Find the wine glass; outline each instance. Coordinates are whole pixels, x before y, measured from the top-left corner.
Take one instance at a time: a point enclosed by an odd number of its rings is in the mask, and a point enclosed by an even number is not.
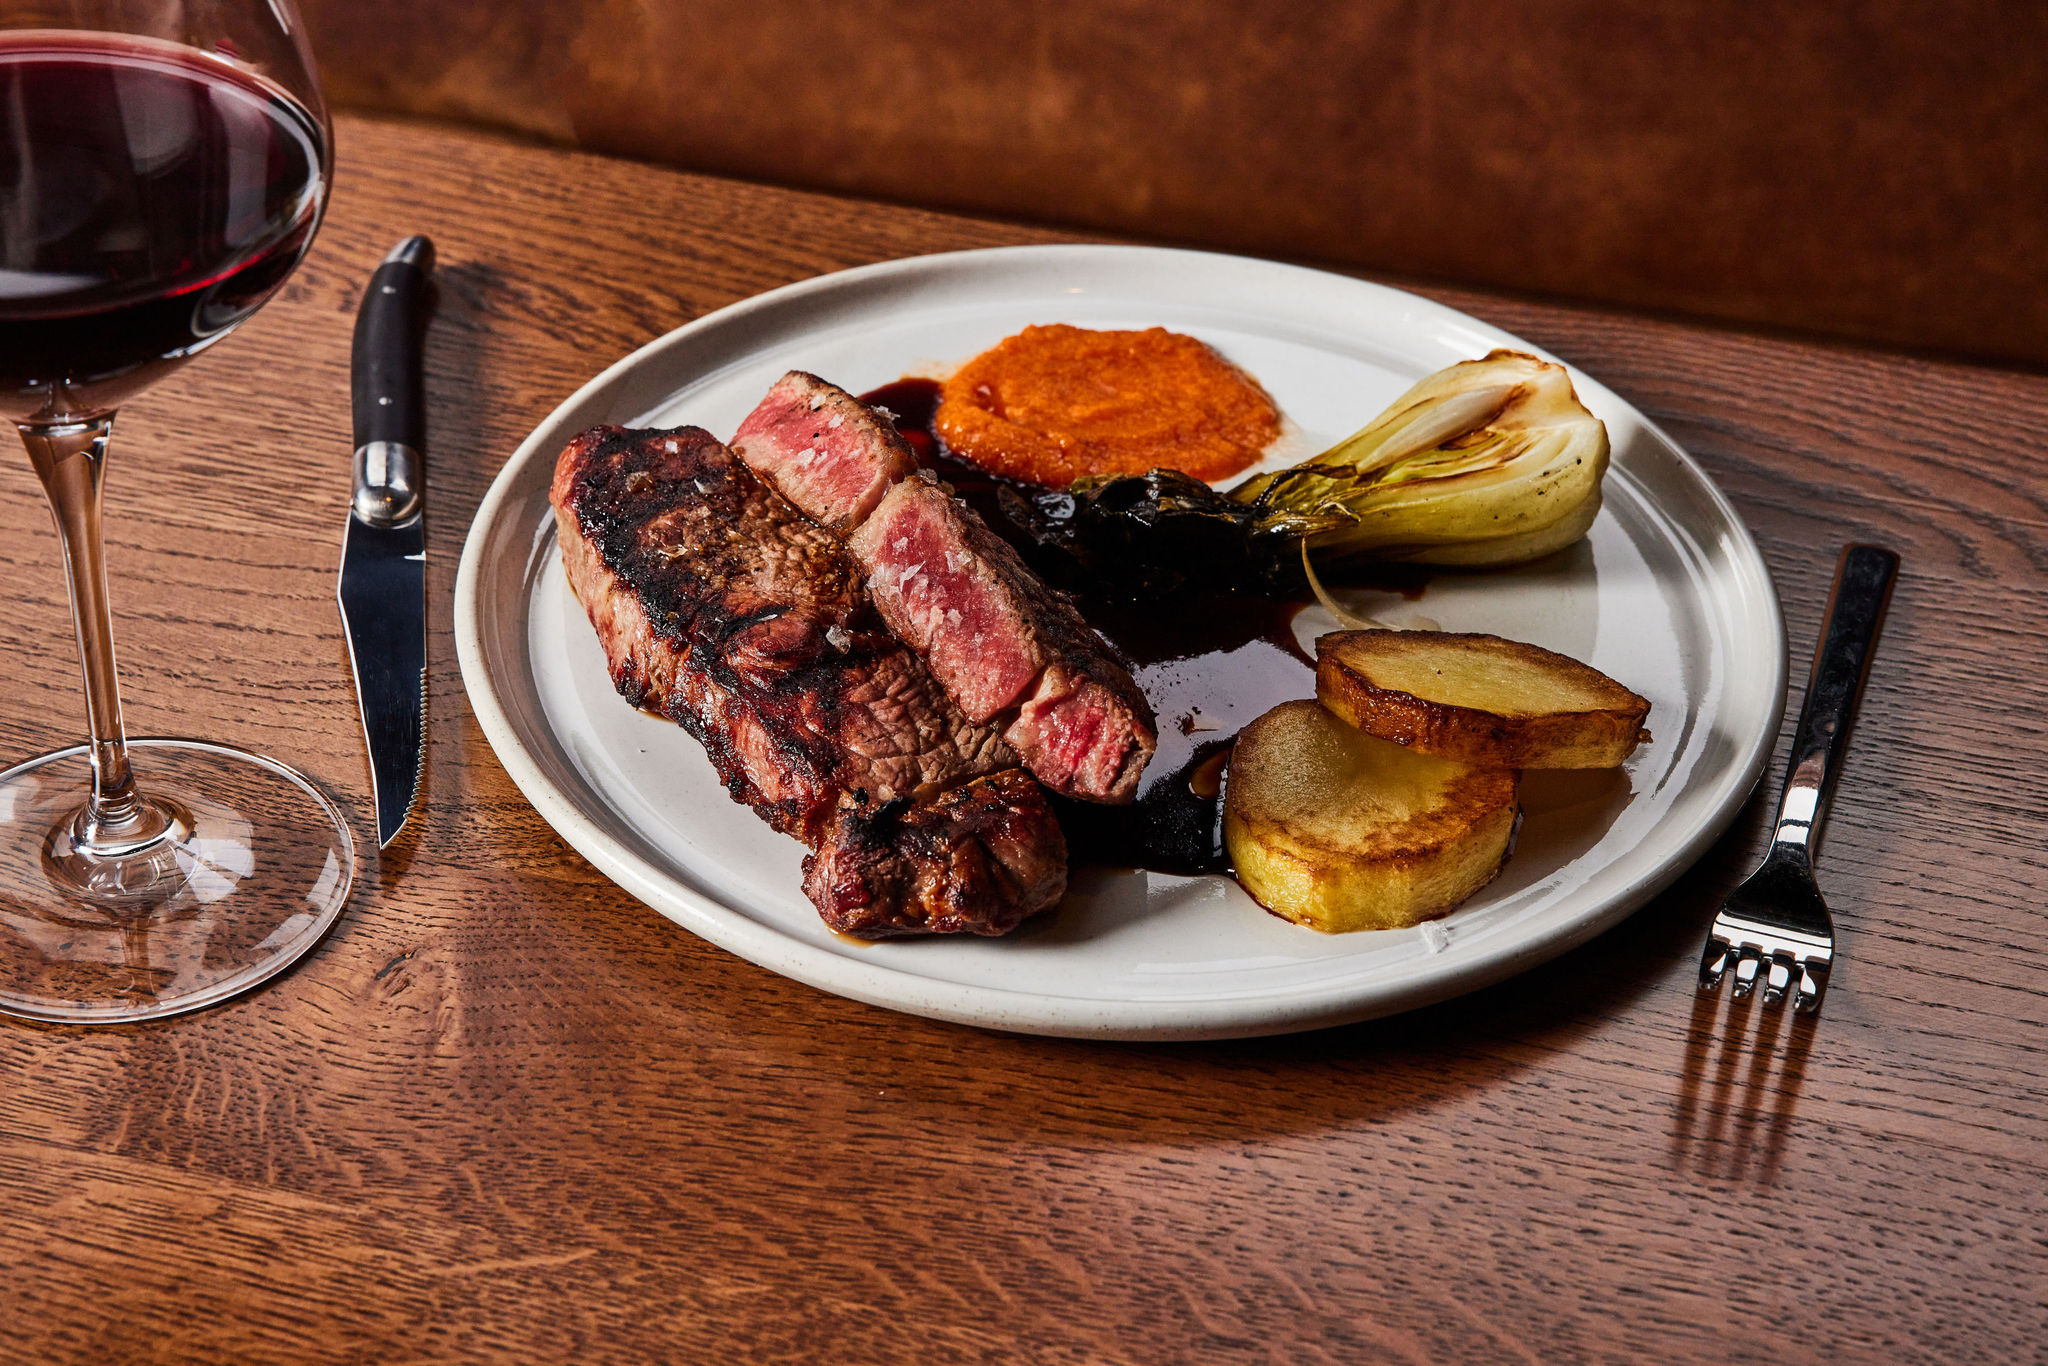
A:
[[[220,1001],[280,971],[315,944],[346,901],[355,865],[350,831],[333,804],[304,778],[276,761],[220,743],[124,737],[100,533],[103,479],[115,409],[171,369],[225,337],[276,290],[307,250],[323,213],[331,167],[330,128],[293,0],[0,0],[0,399],[19,430],[56,519],[83,673],[88,742],[0,771],[0,1011],[56,1021],[127,1021],[172,1014]]]

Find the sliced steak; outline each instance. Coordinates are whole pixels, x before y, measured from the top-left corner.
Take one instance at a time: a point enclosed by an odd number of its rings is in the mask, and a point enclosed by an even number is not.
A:
[[[1016,770],[1017,754],[991,729],[964,717],[921,663],[877,619],[841,542],[798,514],[709,434],[695,428],[655,431],[599,427],[579,435],[560,455],[551,492],[568,577],[605,648],[614,684],[629,702],[675,719],[703,743],[728,791],[776,828],[828,853],[826,875],[811,875],[819,855],[806,860],[806,882],[828,923],[883,927],[879,933],[1002,931],[1057,900],[1064,888],[1065,846],[1043,794]],[[976,882],[940,891],[933,878],[906,874],[945,861]],[[1017,781],[975,783],[1008,770]]]
[[[843,537],[864,522],[893,484],[919,468],[914,454],[895,427],[845,391],[807,372],[791,371],[778,381],[736,431],[731,445],[757,472],[816,523]]]
[[[882,618],[926,662],[970,720],[1004,724],[1004,736],[1043,783],[1060,793],[1098,801],[1129,801],[1156,745],[1153,712],[1127,671],[1068,601],[1045,584],[1010,546],[929,474],[920,473],[895,485],[847,544],[868,574],[869,591]]]
[[[999,726],[1033,774],[1056,792],[1092,801],[1129,802],[1156,744],[1155,716],[1127,670],[1066,599],[1046,585],[1018,554],[942,484],[914,470],[914,459],[894,426],[844,391],[812,375],[793,371],[775,385],[735,434],[735,449],[752,467],[820,525],[845,536],[881,618],[923,660],[969,720]]]

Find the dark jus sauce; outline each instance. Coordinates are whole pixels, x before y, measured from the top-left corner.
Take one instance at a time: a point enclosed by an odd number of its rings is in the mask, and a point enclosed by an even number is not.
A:
[[[1293,621],[1307,604],[1242,595],[1201,595],[1136,605],[1082,597],[1079,604],[1084,616],[1125,659],[1158,718],[1158,745],[1133,803],[1122,807],[1055,800],[1074,861],[1182,873],[1228,872],[1221,828],[1221,793],[1231,745],[1239,729],[1281,702],[1314,695],[1314,662],[1296,640]]]
[[[1230,747],[1239,729],[1277,704],[1314,694],[1314,661],[1295,639],[1294,619],[1309,603],[1230,593],[1198,593],[1140,604],[1084,591],[1076,601],[1085,619],[1123,656],[1158,717],[1158,746],[1132,805],[1118,807],[1053,798],[1073,862],[1186,874],[1229,871],[1221,830],[1221,792]],[[999,508],[998,493],[1006,486],[1024,489],[953,456],[932,428],[941,390],[936,380],[907,378],[861,395],[861,401],[887,410],[924,465],[942,478],[1029,559],[1034,549]]]

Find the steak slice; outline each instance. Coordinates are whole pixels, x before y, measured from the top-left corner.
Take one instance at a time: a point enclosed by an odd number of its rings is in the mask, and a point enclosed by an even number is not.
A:
[[[598,427],[576,437],[559,457],[551,493],[567,575],[604,646],[614,684],[628,702],[675,719],[703,743],[728,791],[777,829],[827,853],[825,874],[812,876],[819,854],[806,859],[806,886],[827,922],[856,933],[1001,932],[1059,899],[1065,880],[1065,843],[1043,794],[1016,770],[1017,755],[993,730],[964,718],[920,662],[878,621],[841,542],[799,515],[709,434],[691,427],[662,431]],[[920,871],[942,864],[971,882],[947,888]],[[1018,781],[976,782],[1009,771]]]
[[[895,427],[847,392],[807,372],[791,371],[775,384],[735,432],[732,447],[761,476],[816,523],[844,538],[867,518],[893,484],[918,469],[916,457]]]
[[[1036,776],[1054,791],[1095,801],[1130,801],[1156,744],[1153,712],[1127,671],[1068,601],[1045,584],[1010,546],[930,474],[921,473],[894,486],[848,543],[855,557],[867,570],[870,593],[883,620],[923,658],[970,720],[1005,724],[1003,734]]]
[[[1099,802],[1129,802],[1156,746],[1156,718],[1125,667],[1077,612],[944,485],[914,469],[914,458],[894,426],[844,391],[810,374],[792,371],[776,384],[735,433],[734,448],[751,466],[819,525],[845,536],[881,619],[922,659],[970,721],[999,726],[1036,778],[1063,795]]]

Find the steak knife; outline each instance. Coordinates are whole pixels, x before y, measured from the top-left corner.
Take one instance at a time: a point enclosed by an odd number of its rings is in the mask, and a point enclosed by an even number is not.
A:
[[[393,249],[372,276],[356,320],[352,349],[353,489],[337,591],[369,755],[380,847],[389,845],[404,823],[414,802],[423,756],[426,668],[424,494],[424,402],[421,355],[434,253],[428,238],[413,235]]]

